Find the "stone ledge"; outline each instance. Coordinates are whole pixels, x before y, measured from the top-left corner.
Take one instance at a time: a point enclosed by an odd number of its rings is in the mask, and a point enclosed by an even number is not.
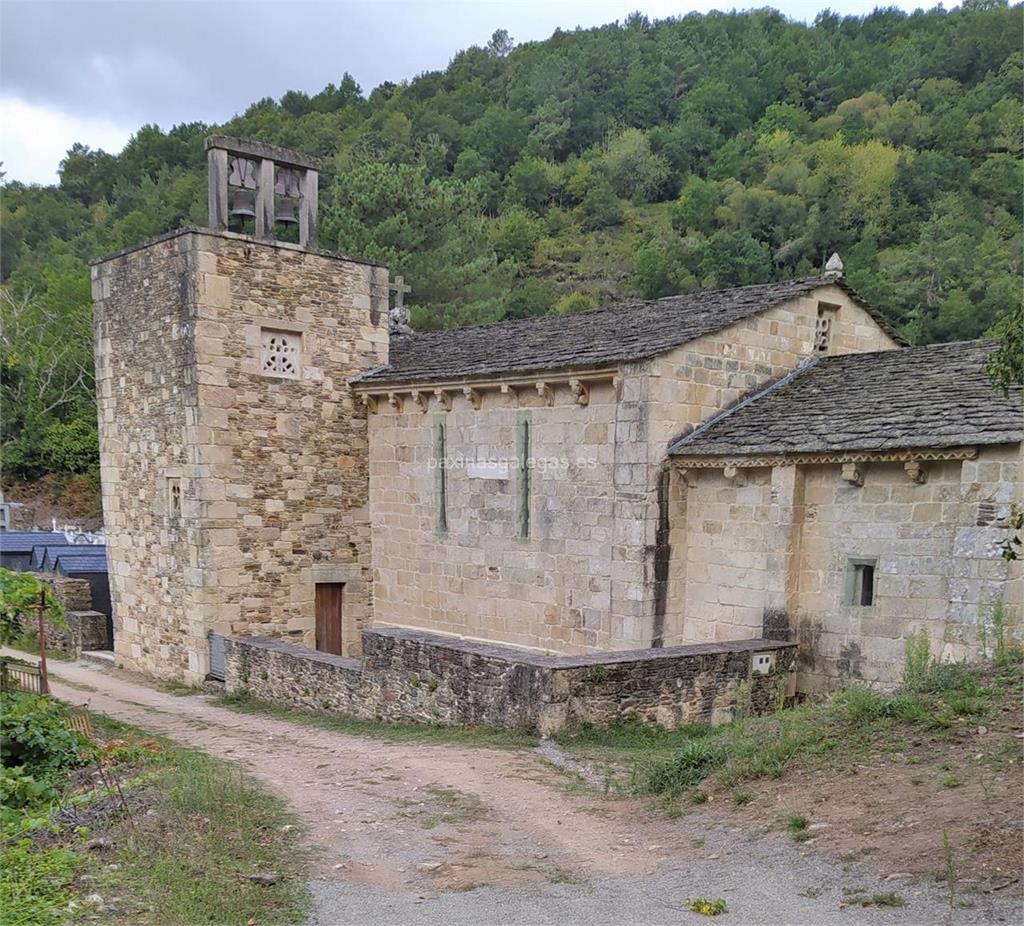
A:
[[[260,636],[254,637],[225,637],[225,646],[238,646],[273,652],[318,664],[358,673],[363,672],[363,663],[357,659],[313,650],[275,638]]]
[[[797,644],[757,639],[567,657],[535,655],[502,645],[480,643],[434,633],[389,627],[363,631],[364,661],[312,651],[283,640],[263,637],[225,639],[225,682],[227,691],[244,690],[259,700],[377,720],[535,728],[545,734],[580,723],[608,724],[628,717],[673,727],[696,722],[720,723],[734,718],[742,700],[749,713],[769,713],[783,704],[795,664]],[[751,654],[767,650],[779,652],[776,673],[753,675]]]
[[[388,266],[374,260],[350,256],[326,250],[306,248],[291,242],[259,239],[251,236],[229,231],[197,226],[184,226],[95,259],[90,262],[90,267],[96,267],[129,254],[184,235],[193,234],[224,238],[252,245],[258,245],[314,255],[330,259],[376,267]]]
[[[796,643],[761,638],[700,644],[691,644],[669,647],[597,652],[576,656],[547,656],[500,644],[493,644],[427,631],[412,630],[408,628],[381,626],[363,631],[363,637],[378,636],[417,644],[434,646],[485,658],[549,669],[585,668],[620,663],[672,660],[703,655],[721,655],[739,652],[758,652],[796,649]]]

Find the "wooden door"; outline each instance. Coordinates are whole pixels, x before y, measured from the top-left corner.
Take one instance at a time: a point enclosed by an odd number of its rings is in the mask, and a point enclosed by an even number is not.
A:
[[[317,583],[315,589],[316,631],[316,650],[342,656],[342,621],[343,583]]]

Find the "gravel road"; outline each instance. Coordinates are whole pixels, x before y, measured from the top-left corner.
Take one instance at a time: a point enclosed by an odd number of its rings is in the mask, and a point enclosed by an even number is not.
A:
[[[841,924],[1022,922],[1017,903],[992,895],[978,896],[973,907],[951,911],[937,886],[887,878],[862,864],[829,859],[777,832],[759,835],[702,822],[699,813],[674,821],[642,800],[604,795],[555,768],[538,752],[390,742],[346,735],[223,708],[207,695],[172,695],[126,673],[82,662],[54,664],[56,696],[234,762],[288,802],[302,821],[316,854],[307,876],[316,902],[310,926],[393,924],[656,924],[709,922],[684,907],[688,897],[723,897],[730,907],[723,924]],[[844,889],[873,893],[897,892],[908,904],[902,908],[844,906]]]

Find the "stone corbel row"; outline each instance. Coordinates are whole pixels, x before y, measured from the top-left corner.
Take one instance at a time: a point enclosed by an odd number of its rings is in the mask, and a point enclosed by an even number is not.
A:
[[[495,390],[504,395],[519,396],[522,392],[535,391],[549,408],[555,404],[557,386],[566,385],[576,405],[585,406],[589,404],[592,385],[601,382],[610,382],[618,389],[620,378],[617,373],[608,372],[566,377],[508,381],[497,380],[470,384],[453,384],[430,388],[411,387],[380,392],[362,392],[360,398],[370,412],[376,412],[383,401],[398,413],[404,411],[408,402],[425,414],[429,410],[432,398],[440,411],[452,411],[454,397],[461,394],[474,409],[481,408],[483,393],[488,390]]]
[[[962,447],[899,451],[864,452],[841,454],[794,454],[789,456],[724,458],[704,457],[679,457],[674,460],[675,469],[689,487],[695,486],[697,470],[721,469],[725,478],[740,486],[746,483],[745,471],[754,468],[770,468],[775,466],[837,464],[841,467],[841,478],[851,486],[863,487],[865,466],[872,463],[901,462],[908,478],[915,484],[924,484],[927,480],[926,461],[959,460],[974,459],[977,455],[977,447]]]
[[[860,487],[864,485],[863,464],[856,462],[849,462],[842,465],[842,479],[850,485],[856,487]],[[916,484],[924,484],[927,480],[927,471],[920,460],[912,460],[904,462],[904,471],[912,482]]]

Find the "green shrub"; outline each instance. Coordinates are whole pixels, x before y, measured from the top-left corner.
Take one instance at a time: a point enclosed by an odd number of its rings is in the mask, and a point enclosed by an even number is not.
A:
[[[42,597],[44,604],[44,617],[57,627],[66,627],[63,605],[46,583],[41,582],[35,574],[27,572],[16,572],[0,567],[0,644],[9,644],[33,630],[33,621],[37,614],[36,607]]]
[[[0,755],[4,768],[23,766],[32,774],[43,777],[80,764],[80,751],[83,745],[78,735],[67,728],[65,721],[68,715],[67,709],[60,703],[44,696],[4,693],[0,699]]]
[[[5,808],[20,809],[54,801],[59,796],[56,790],[46,779],[40,779],[27,772],[24,766],[6,766],[0,767],[0,804]]]

